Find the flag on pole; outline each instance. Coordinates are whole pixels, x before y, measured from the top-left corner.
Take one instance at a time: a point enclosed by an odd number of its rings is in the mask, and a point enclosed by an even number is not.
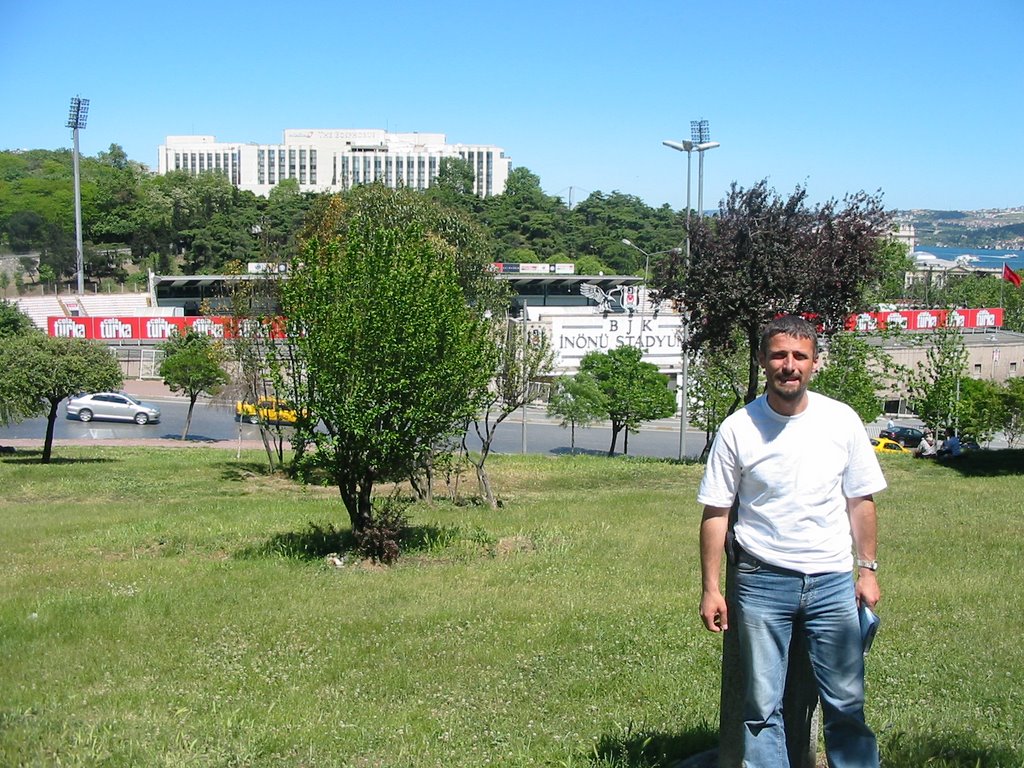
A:
[[[1004,262],[1002,272],[1002,278],[1012,283],[1016,287],[1021,287],[1022,278]]]

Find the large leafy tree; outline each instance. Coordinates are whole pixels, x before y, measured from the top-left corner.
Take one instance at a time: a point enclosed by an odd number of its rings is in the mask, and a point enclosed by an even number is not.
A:
[[[787,313],[813,315],[827,335],[842,328],[849,313],[862,306],[865,288],[876,283],[880,276],[879,241],[888,231],[889,216],[883,209],[880,198],[862,192],[846,197],[841,205],[834,200],[812,207],[807,204],[807,190],[800,186],[787,198],[782,198],[764,180],[745,190],[733,184],[716,217],[696,220],[692,226],[689,264],[683,250],[658,260],[655,283],[662,298],[671,300],[684,309],[690,321],[689,347],[729,348],[735,343],[734,331],[740,331],[748,354],[747,402],[758,395],[758,369],[756,353],[761,328],[776,315]]]
[[[624,441],[624,453],[628,453],[628,432],[637,430],[642,422],[666,418],[675,412],[675,399],[664,376],[658,372],[656,365],[642,361],[642,351],[632,346],[623,346],[606,352],[594,351],[584,356],[580,363],[580,372],[591,377],[597,384],[603,395],[607,418],[611,423],[612,435],[608,456],[614,455],[619,435],[625,429],[627,436]]]
[[[315,435],[317,449],[310,458],[327,472],[338,487],[355,532],[365,531],[374,521],[371,493],[377,482],[408,477],[425,451],[436,441],[450,436],[475,413],[493,371],[493,352],[484,313],[488,308],[487,256],[465,221],[414,193],[375,185],[360,188],[347,195],[326,197],[309,222],[302,253],[293,262],[289,280],[282,285],[282,303],[292,341],[297,347],[308,377],[307,402],[299,402],[320,417],[326,430]]]
[[[221,344],[207,335],[190,330],[185,335],[176,334],[160,346],[166,355],[160,365],[159,372],[165,383],[173,392],[183,392],[189,399],[189,407],[181,440],[187,437],[196,401],[201,394],[215,395],[230,379],[222,364],[226,356]]]
[[[54,428],[60,402],[69,396],[85,391],[99,391],[119,388],[124,380],[120,366],[104,345],[87,340],[45,336],[41,333],[29,333],[0,337],[0,418],[6,424],[37,416],[47,416],[47,425],[42,458],[42,463],[49,463],[51,457]]]

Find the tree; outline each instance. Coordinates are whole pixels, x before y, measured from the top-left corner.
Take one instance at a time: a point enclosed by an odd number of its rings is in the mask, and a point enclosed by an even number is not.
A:
[[[626,237],[649,253],[664,252],[678,245],[683,227],[683,217],[668,206],[652,209],[636,196],[615,192],[608,194],[594,192],[572,209],[571,216],[574,236],[573,243],[576,254],[594,256],[612,268],[608,271],[626,274],[642,274],[645,264],[644,256],[634,248],[624,245],[621,240]]]
[[[124,380],[119,364],[104,345],[87,340],[47,336],[41,333],[28,333],[0,337],[0,418],[6,424],[37,416],[47,416],[47,426],[41,463],[50,463],[54,428],[59,403],[69,396],[85,391],[117,390]]]
[[[438,174],[431,187],[446,200],[466,196],[472,196],[475,174],[473,167],[467,159],[447,157],[440,160],[438,167]]]
[[[1002,431],[1011,449],[1024,434],[1024,378],[1016,377],[1005,382],[1001,393],[1003,416]]]
[[[968,355],[961,331],[957,327],[946,326],[938,328],[927,334],[915,335],[915,340],[928,345],[925,360],[918,363],[916,370],[910,372],[907,383],[911,408],[925,423],[932,426],[938,435],[946,427],[957,427],[961,401],[959,395],[961,382],[965,378]]]
[[[811,389],[843,402],[853,408],[864,422],[872,422],[881,412],[879,390],[883,381],[894,374],[892,359],[879,348],[870,346],[863,336],[852,332],[839,332],[829,339],[822,366],[809,385]]]
[[[867,287],[865,300],[868,305],[897,302],[906,297],[906,274],[914,269],[915,265],[905,243],[889,238],[879,240],[877,253],[879,268],[877,281]]]
[[[278,311],[280,278],[275,271],[235,282],[231,295],[232,314],[235,332],[232,350],[237,361],[238,398],[254,404],[262,399],[274,398],[293,403],[310,399],[300,395],[308,381],[301,361],[297,359],[295,345],[278,343],[277,335],[282,328]],[[285,435],[280,424],[270,425],[261,418],[259,422],[260,434],[271,471],[284,464]],[[311,433],[315,425],[315,416],[307,409],[297,409],[297,420],[290,442],[295,451],[295,465],[299,464],[306,447],[312,440]],[[229,265],[230,274],[239,274],[246,267],[238,262]]]
[[[31,319],[19,309],[17,305],[0,299],[0,338],[25,334],[37,330]]]
[[[747,370],[746,351],[737,345],[732,347],[708,348],[692,363],[689,372],[689,417],[692,423],[703,428],[705,432],[705,446],[702,452],[702,458],[706,458],[707,453],[721,423],[743,403],[747,382]]]
[[[493,371],[492,347],[484,314],[490,308],[482,281],[489,281],[487,249],[464,220],[414,192],[369,185],[342,196],[325,197],[308,222],[302,253],[292,262],[290,276],[281,286],[283,311],[288,320],[289,341],[296,346],[309,381],[306,402],[298,402],[320,416],[326,431],[316,433],[316,450],[309,459],[328,473],[338,488],[356,534],[365,531],[375,522],[371,494],[377,481],[404,479],[413,473],[420,457],[432,444],[457,432],[475,413]]]
[[[842,328],[850,312],[862,306],[865,289],[877,281],[881,272],[878,242],[888,231],[889,216],[882,207],[880,197],[861,192],[845,198],[842,207],[834,199],[810,209],[806,203],[806,188],[798,187],[788,199],[781,198],[762,180],[746,191],[734,183],[716,218],[696,220],[691,229],[691,258],[687,265],[685,251],[670,253],[658,261],[654,280],[659,296],[685,308],[690,319],[690,349],[732,347],[734,330],[742,332],[748,355],[746,403],[757,396],[759,371],[756,354],[761,328],[774,317],[784,313],[814,315],[826,336]]]
[[[604,396],[595,380],[588,374],[579,372],[573,376],[562,376],[557,379],[550,396],[547,411],[549,415],[561,419],[560,424],[562,428],[570,428],[570,453],[575,456],[575,435],[577,426],[585,427],[600,419],[607,410]]]
[[[57,275],[52,267],[48,264],[41,264],[38,271],[39,281],[43,286],[51,286],[55,285],[57,279]]]
[[[46,221],[40,214],[32,210],[19,210],[11,215],[6,226],[9,245],[14,253],[26,253],[35,248],[41,247],[44,239]]]
[[[222,366],[224,352],[220,344],[204,334],[198,333],[190,329],[185,335],[176,334],[161,346],[165,355],[158,372],[172,392],[183,392],[189,397],[189,406],[181,440],[186,439],[189,429],[195,403],[200,394],[215,395],[231,379]]]
[[[530,339],[525,317],[518,325],[502,318],[491,325],[494,360],[493,364],[494,378],[482,400],[479,412],[473,422],[474,429],[482,444],[478,457],[469,459],[474,466],[481,492],[491,507],[496,509],[497,503],[485,466],[497,428],[512,413],[538,399],[541,393],[538,383],[538,378],[549,371],[552,361],[552,354],[547,338],[542,333]]]
[[[539,261],[546,261],[556,253],[574,252],[568,238],[570,227],[568,219],[568,210],[560,199],[545,194],[541,188],[539,177],[522,167],[512,169],[510,173],[503,193],[481,201],[480,216],[482,223],[493,233],[499,252],[499,260],[512,262],[516,259],[509,254],[516,249],[529,249]]]
[[[1002,427],[1006,419],[1003,387],[993,381],[965,378],[960,382],[958,418],[958,433],[971,436],[980,443],[988,442]]]
[[[660,374],[654,364],[643,362],[641,349],[631,346],[621,346],[606,353],[597,351],[586,354],[580,362],[580,372],[591,376],[597,384],[604,397],[606,416],[611,423],[612,437],[608,455],[614,455],[619,433],[626,429],[627,436],[624,440],[624,453],[628,453],[628,431],[637,431],[641,422],[669,417],[675,412],[675,399],[664,376]]]

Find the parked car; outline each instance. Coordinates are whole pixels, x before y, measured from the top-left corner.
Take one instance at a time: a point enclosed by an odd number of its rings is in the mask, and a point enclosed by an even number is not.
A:
[[[896,426],[891,429],[885,429],[880,432],[880,438],[887,438],[896,442],[907,448],[916,448],[923,437],[923,431],[912,427],[902,426]]]
[[[259,399],[256,404],[243,401],[236,401],[236,417],[252,424],[257,424],[261,421],[268,423],[290,424],[294,425],[298,419],[298,412],[293,404],[273,397]]]
[[[870,439],[875,451],[879,453],[886,453],[909,454],[912,452],[897,442],[889,438],[881,437],[877,439]]]
[[[97,392],[99,393],[79,394],[69,399],[66,404],[66,413],[68,418],[76,418],[84,423],[94,419],[103,420],[134,422],[140,425],[159,421],[161,416],[159,408],[143,402],[124,392]]]

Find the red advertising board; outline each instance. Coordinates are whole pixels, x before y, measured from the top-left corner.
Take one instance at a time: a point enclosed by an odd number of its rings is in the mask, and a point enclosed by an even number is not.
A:
[[[874,312],[851,315],[846,326],[848,330],[868,331],[894,329],[913,331],[929,330],[947,325],[966,329],[979,329],[1001,327],[1003,323],[1003,308],[982,308],[978,309],[935,310],[908,310],[885,312]]]
[[[230,339],[238,336],[235,319],[229,316],[187,317],[48,317],[47,328],[50,336],[69,337],[115,342],[133,341],[148,342],[164,341],[176,333],[183,334],[190,330],[216,338]],[[278,338],[283,336],[282,324],[276,321],[271,331],[271,337]]]
[[[236,329],[236,320],[229,316],[187,317],[48,317],[47,329],[50,336],[82,338],[111,342],[157,342],[166,340],[175,333],[183,334],[191,330],[216,338],[230,339],[245,334],[245,328]],[[969,329],[978,329],[1003,327],[1003,309],[997,308],[947,310],[910,310],[863,313],[849,316],[846,326],[848,330],[869,331],[899,328],[910,331],[928,330],[946,325]],[[275,339],[284,337],[283,321],[279,319],[274,321],[270,336]]]

